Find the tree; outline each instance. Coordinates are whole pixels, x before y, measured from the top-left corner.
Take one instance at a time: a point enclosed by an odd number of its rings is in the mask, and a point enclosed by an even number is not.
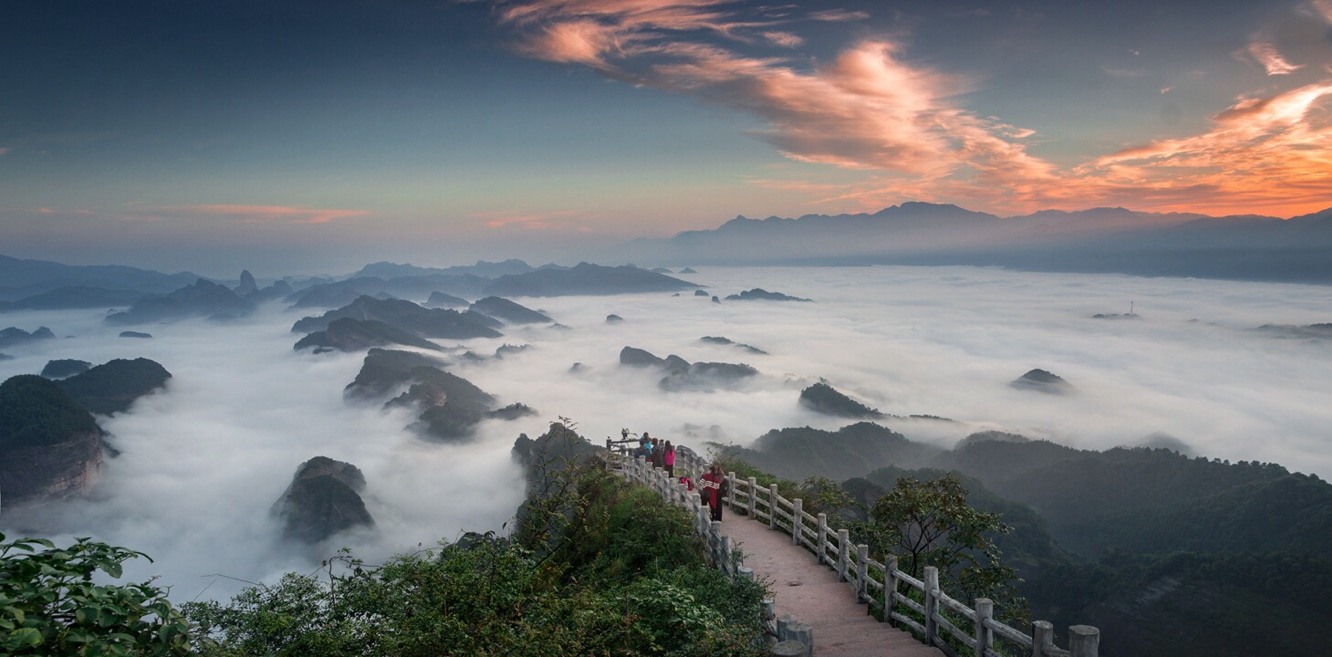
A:
[[[151,581],[121,585],[95,584],[92,577],[100,571],[117,580],[122,574],[122,562],[147,555],[83,538],[66,548],[58,548],[46,539],[20,539],[6,543],[0,533],[0,654],[57,656],[72,655],[128,656],[133,655],[173,656],[191,654],[191,626],[166,598],[166,591],[153,585]]]
[[[1013,569],[1002,564],[1001,557],[992,536],[1011,532],[1011,528],[1003,523],[999,515],[978,510],[967,505],[967,491],[953,475],[946,475],[934,480],[922,482],[914,478],[900,478],[893,489],[877,500],[870,512],[870,522],[856,524],[857,533],[865,537],[874,552],[896,554],[909,575],[919,578],[925,566],[936,566],[955,598],[967,600],[977,596],[1026,604],[1015,596],[1013,585],[1018,579]]]

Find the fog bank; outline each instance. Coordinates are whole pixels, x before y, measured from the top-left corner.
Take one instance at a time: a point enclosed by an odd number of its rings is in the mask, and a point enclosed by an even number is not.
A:
[[[440,344],[491,355],[503,343],[532,346],[502,359],[457,363],[448,369],[508,403],[523,402],[540,411],[537,417],[481,423],[475,442],[457,446],[424,440],[406,430],[413,413],[343,400],[342,389],[358,372],[363,354],[296,354],[290,325],[305,314],[268,306],[252,318],[225,324],[198,321],[145,327],[152,340],[124,340],[93,311],[8,313],[0,325],[50,326],[60,338],[6,350],[17,358],[0,363],[0,378],[39,371],[48,359],[152,358],[174,374],[166,390],[139,401],[129,412],[101,420],[120,456],[109,460],[92,498],[23,511],[4,510],[0,525],[11,536],[30,530],[56,537],[89,535],[149,553],[158,562],[134,564],[128,577],[160,575],[178,600],[229,596],[241,585],[232,579],[273,581],[285,570],[311,571],[343,544],[371,562],[468,531],[501,530],[522,498],[521,473],[508,454],[517,433],[540,434],[556,416],[568,416],[594,442],[628,426],[706,451],[707,440],[747,444],[769,429],[806,425],[832,430],[849,422],[815,413],[796,403],[800,389],[822,378],[838,389],[890,415],[931,414],[957,421],[882,420],[911,438],[946,446],[978,429],[999,429],[1097,450],[1167,436],[1208,457],[1277,462],[1293,470],[1332,477],[1327,428],[1332,422],[1332,352],[1327,341],[1283,338],[1250,329],[1262,325],[1332,322],[1332,287],[1018,272],[968,267],[869,267],[865,268],[705,268],[684,277],[721,296],[756,287],[815,300],[811,302],[714,302],[688,293],[515,299],[570,328],[506,327],[504,338]],[[300,463],[318,454],[353,463],[366,473],[366,505],[378,524],[376,532],[338,536],[314,550],[284,544],[269,511]],[[658,387],[661,371],[620,367],[618,353],[626,345],[694,361],[745,362],[761,375],[716,391],[665,392]],[[1056,396],[1010,388],[1008,382],[1034,367],[1050,370],[1078,389],[1074,395]],[[752,345],[769,355],[698,341],[709,334]],[[1132,302],[1138,319],[1092,319],[1096,313],[1127,313]],[[606,324],[612,312],[625,321]]]

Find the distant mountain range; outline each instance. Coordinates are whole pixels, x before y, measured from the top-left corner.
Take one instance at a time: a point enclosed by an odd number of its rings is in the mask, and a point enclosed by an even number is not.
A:
[[[26,260],[0,255],[0,301],[15,301],[61,288],[98,288],[104,290],[125,290],[148,293],[167,293],[193,283],[201,277],[191,273],[164,274],[160,272],[119,265],[97,266],[78,266],[40,260]],[[34,303],[34,307],[49,307]]]
[[[1332,210],[1286,219],[1254,215],[1214,217],[1198,214],[1137,212],[1121,208],[1096,208],[1074,212],[1049,210],[1021,216],[1001,217],[950,205],[910,202],[870,214],[808,215],[793,219],[774,217],[759,220],[740,216],[712,230],[682,232],[668,239],[638,239],[625,246],[622,256],[647,263],[847,265],[876,264],[957,265],[995,265],[1027,270],[1097,272],[1258,280],[1332,282]]]

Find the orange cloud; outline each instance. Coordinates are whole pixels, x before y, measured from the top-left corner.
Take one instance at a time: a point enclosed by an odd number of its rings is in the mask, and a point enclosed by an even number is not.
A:
[[[1288,75],[1300,69],[1304,65],[1294,65],[1287,61],[1277,50],[1273,44],[1259,41],[1251,42],[1247,49],[1248,54],[1259,63],[1263,65],[1268,75]]]
[[[249,205],[199,205],[158,207],[153,210],[152,214],[211,216],[228,218],[242,223],[265,224],[325,224],[340,219],[364,216],[370,214],[364,210],[320,209],[297,206]]]
[[[829,62],[814,67],[796,56],[760,57],[739,52],[745,45],[772,44],[795,48],[804,44],[796,29],[801,21],[863,21],[864,13],[833,10],[778,16],[770,11],[759,20],[745,20],[736,3],[719,0],[496,0],[501,21],[517,30],[521,50],[536,57],[591,66],[616,79],[697,97],[760,117],[764,127],[752,133],[792,160],[864,172],[855,182],[806,186],[827,211],[850,205],[872,208],[908,200],[958,202],[997,212],[1114,204],[1149,210],[1231,213],[1244,211],[1291,215],[1332,206],[1332,120],[1325,98],[1332,94],[1332,79],[1261,97],[1243,97],[1214,117],[1212,128],[1192,137],[1158,141],[1096,158],[1079,166],[1058,167],[1028,151],[1037,131],[973,113],[959,104],[966,80],[908,60],[898,41],[879,37],[854,43]],[[1290,75],[1303,67],[1286,60],[1271,44],[1256,39],[1241,53],[1259,62],[1270,76]],[[1307,9],[1332,21],[1332,0],[1311,0]],[[762,180],[756,183],[793,190],[798,182]],[[1111,75],[1137,75],[1137,70],[1105,69]]]

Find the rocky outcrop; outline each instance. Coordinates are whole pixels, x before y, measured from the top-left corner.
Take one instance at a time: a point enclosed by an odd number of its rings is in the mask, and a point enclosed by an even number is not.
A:
[[[38,341],[45,340],[54,339],[55,335],[50,329],[44,326],[38,328],[30,333],[13,326],[0,330],[0,348],[18,346]]]
[[[883,418],[884,414],[854,400],[825,383],[820,382],[803,389],[799,399],[800,405],[820,413],[842,417],[861,418]]]
[[[210,317],[229,318],[247,315],[254,310],[254,302],[243,298],[225,286],[200,278],[193,285],[185,286],[166,295],[146,297],[132,304],[128,310],[110,315],[104,319],[109,323],[119,325],[128,325],[174,321],[194,317]]]
[[[240,275],[239,280],[239,285],[233,290],[237,295],[242,297],[246,297],[257,292],[259,288],[255,279],[251,273],[247,270],[243,270]]]
[[[619,357],[620,364],[628,366],[639,367],[660,366],[664,364],[663,360],[647,351],[629,346],[625,346],[622,350]]]
[[[744,291],[738,294],[728,295],[725,300],[732,301],[747,301],[751,300],[782,301],[808,302],[812,299],[796,297],[777,292],[770,292],[760,288],[753,289]]]
[[[494,356],[497,359],[502,359],[509,356],[513,356],[531,349],[530,345],[512,345],[506,343],[496,349]]]
[[[707,292],[701,289],[697,289],[694,293],[694,297],[706,297],[704,298],[711,296]]]
[[[609,314],[604,321],[608,324],[616,324],[621,323],[624,321],[622,317],[616,314]]]
[[[413,382],[407,391],[390,401],[387,405],[394,406],[414,405],[421,410],[415,428],[431,436],[448,441],[456,441],[468,439],[473,435],[476,425],[488,416],[495,407],[496,399],[465,379],[433,367],[416,367],[411,372]]]
[[[500,277],[485,287],[486,294],[505,296],[528,296],[599,295],[655,292],[672,292],[696,287],[696,285],[665,275],[630,266],[608,267],[583,262],[569,269],[548,267],[527,273]]]
[[[494,419],[507,420],[516,420],[521,418],[534,416],[538,414],[536,410],[525,404],[519,403],[515,403],[491,412],[486,416]]]
[[[689,267],[686,267],[677,272],[679,274],[696,274],[696,271]]]
[[[461,339],[501,337],[496,329],[499,323],[481,314],[472,312],[461,313],[454,310],[422,307],[412,302],[399,299],[378,299],[364,295],[357,298],[350,304],[316,317],[306,317],[296,322],[292,328],[292,333],[310,333],[328,329],[334,321],[345,319],[380,322],[401,330],[426,338]]]
[[[91,362],[73,359],[57,359],[48,361],[40,375],[49,379],[61,379],[85,372],[92,367]]]
[[[512,301],[498,296],[490,296],[479,300],[471,305],[470,310],[497,319],[513,324],[548,323],[553,321],[550,317]]]
[[[753,346],[746,344],[734,342],[727,338],[719,336],[703,336],[699,341],[710,344],[724,345],[733,346],[755,355],[768,355],[768,352]]]
[[[432,291],[424,305],[428,308],[466,308],[471,304],[465,299],[438,291]]]
[[[566,464],[575,464],[596,457],[599,450],[585,439],[563,424],[557,422],[551,424],[547,433],[533,440],[523,433],[517,438],[511,452],[513,458],[523,466],[528,486],[528,498],[544,496],[555,474],[564,468]]]
[[[1024,390],[1031,390],[1050,394],[1063,395],[1072,394],[1076,389],[1064,379],[1052,373],[1042,369],[1032,369],[1010,383],[1012,387]]]
[[[366,355],[361,369],[353,381],[344,388],[344,396],[366,398],[385,396],[405,385],[412,380],[412,371],[418,367],[437,367],[441,364],[439,360],[424,354],[413,352],[372,348]]]
[[[103,460],[102,433],[90,412],[55,383],[37,375],[21,375],[9,379],[0,385],[0,493],[6,506],[58,500],[87,493],[96,481]]]
[[[334,350],[349,352],[393,345],[400,345],[436,351],[441,350],[439,346],[406,330],[379,321],[344,318],[332,321],[325,330],[313,332],[298,341],[294,346],[294,350],[311,349],[316,353]]]
[[[59,386],[93,413],[108,415],[127,410],[134,401],[163,387],[172,376],[162,365],[150,359],[139,358],[131,360],[116,359],[89,369],[84,372],[57,382]]]
[[[620,356],[621,365],[636,367],[657,367],[665,370],[666,376],[659,381],[659,387],[667,391],[690,390],[710,390],[731,384],[758,374],[756,369],[746,364],[707,362],[692,363],[676,355],[660,358],[644,350],[626,346],[622,350]]]
[[[307,543],[318,543],[338,533],[359,527],[374,527],[374,522],[360,495],[366,484],[363,474],[352,464],[318,456],[300,465],[289,486],[273,507],[272,512],[282,520],[284,537]]]

